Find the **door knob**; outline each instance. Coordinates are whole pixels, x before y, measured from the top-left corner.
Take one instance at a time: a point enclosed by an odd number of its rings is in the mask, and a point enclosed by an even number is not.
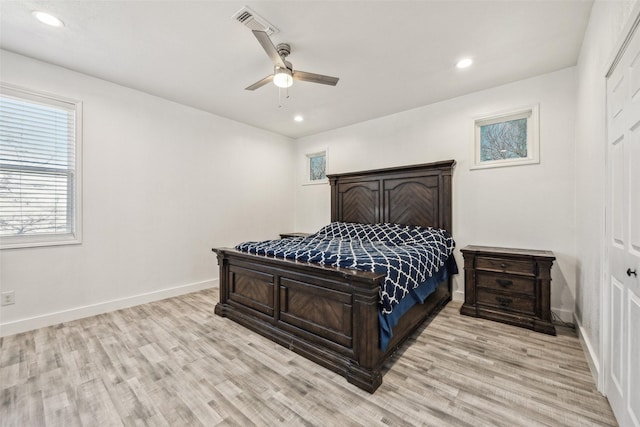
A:
[[[631,275],[635,275],[633,276],[637,277],[637,272],[634,268],[634,270],[631,270],[629,267],[626,272],[626,274],[630,277]]]

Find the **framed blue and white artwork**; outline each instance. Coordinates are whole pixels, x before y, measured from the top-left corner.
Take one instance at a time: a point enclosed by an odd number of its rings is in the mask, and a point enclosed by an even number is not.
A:
[[[539,109],[537,105],[527,107],[490,115],[475,119],[475,133],[473,155],[473,163],[471,169],[475,169],[539,163]]]

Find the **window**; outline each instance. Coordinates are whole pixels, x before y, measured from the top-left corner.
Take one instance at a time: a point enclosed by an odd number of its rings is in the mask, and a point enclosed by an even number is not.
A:
[[[497,114],[475,120],[474,168],[483,168],[526,164],[539,163],[538,120],[538,105],[501,114]]]
[[[328,182],[326,175],[326,168],[327,164],[326,159],[326,150],[324,151],[306,154],[306,184],[313,184],[324,183]]]
[[[48,95],[36,93],[0,84],[0,247],[11,248],[79,243],[81,210],[80,196],[81,122],[81,103]]]

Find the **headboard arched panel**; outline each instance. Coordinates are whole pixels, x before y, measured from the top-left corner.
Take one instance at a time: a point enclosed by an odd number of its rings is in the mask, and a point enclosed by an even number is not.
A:
[[[438,177],[424,177],[422,178],[415,178],[415,181],[406,182],[403,180],[388,180],[384,182],[385,187],[384,189],[385,205],[387,209],[387,215],[384,222],[401,224],[414,225],[430,224],[435,227],[439,227],[438,204]]]
[[[337,196],[338,211],[339,216],[335,221],[363,223],[378,223],[382,221],[380,208],[380,183],[376,181],[346,183],[340,186],[340,190]]]
[[[328,176],[331,186],[331,221],[369,223],[392,222],[402,224],[438,227],[451,231],[452,223],[452,197],[451,178],[455,160],[362,172],[335,174]]]

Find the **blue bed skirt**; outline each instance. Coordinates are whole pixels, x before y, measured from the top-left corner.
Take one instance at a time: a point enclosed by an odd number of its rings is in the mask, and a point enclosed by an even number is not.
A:
[[[416,304],[422,304],[429,295],[434,292],[439,283],[448,280],[449,276],[458,273],[458,267],[452,254],[443,267],[428,279],[417,287],[410,290],[408,294],[396,305],[390,314],[382,314],[381,310],[378,311],[380,330],[380,336],[381,350],[386,351],[389,342],[393,335],[392,328],[398,324],[400,318]]]

